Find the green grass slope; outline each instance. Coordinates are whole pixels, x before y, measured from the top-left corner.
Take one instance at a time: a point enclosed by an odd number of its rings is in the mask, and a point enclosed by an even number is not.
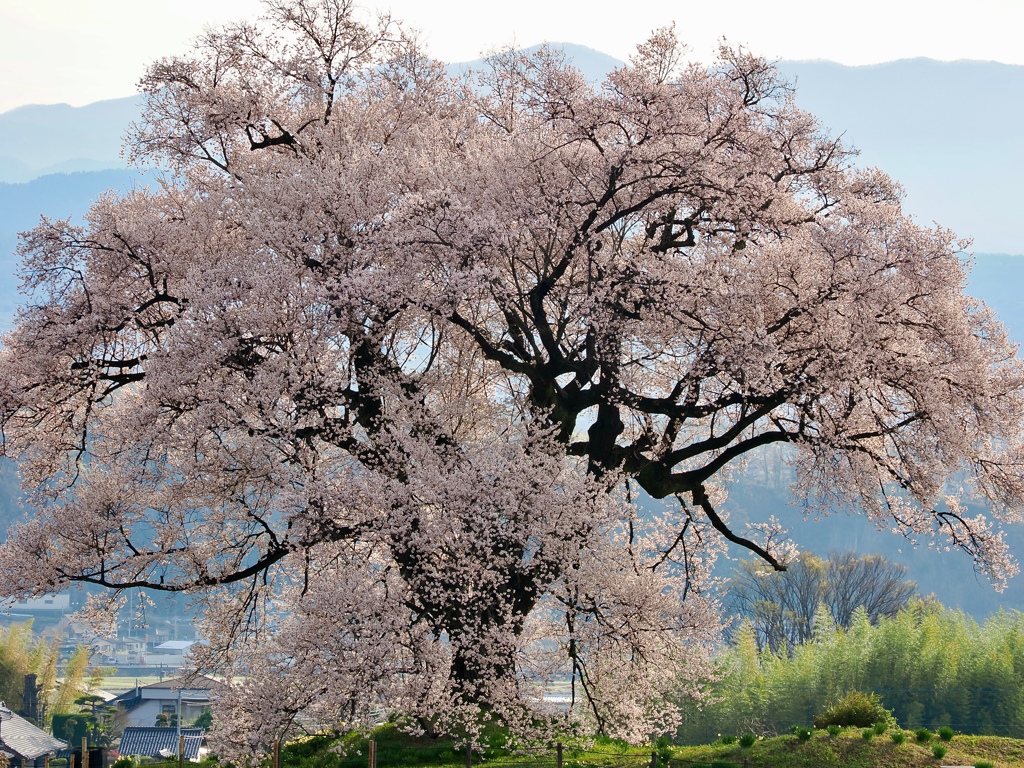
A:
[[[950,742],[941,742],[936,738],[925,744],[916,743],[913,732],[906,732],[906,740],[897,746],[887,733],[865,741],[861,735],[861,729],[847,728],[834,737],[823,731],[815,731],[809,741],[802,741],[790,735],[760,740],[746,750],[736,744],[683,747],[674,748],[670,768],[690,768],[695,764],[729,763],[750,768],[931,768],[939,766],[972,766],[979,762],[988,762],[999,768],[1024,765],[1024,740],[984,736],[954,736]],[[943,744],[949,750],[940,760],[932,752],[932,744]]]
[[[738,743],[680,747],[652,746],[635,747],[601,738],[584,749],[564,748],[562,768],[649,768],[656,753],[657,768],[884,768],[937,768],[941,766],[973,766],[981,761],[1000,768],[1024,765],[1024,739],[956,735],[947,743],[935,737],[929,743],[918,743],[913,732],[905,731],[905,742],[896,745],[887,733],[865,740],[859,728],[846,728],[833,737],[823,730],[815,730],[806,742],[793,735],[761,739],[744,749]],[[377,729],[371,738],[376,742],[377,768],[466,768],[465,749],[450,740],[408,735],[390,724]],[[319,734],[293,740],[282,747],[281,768],[362,768],[368,765],[367,739],[353,734],[338,736]],[[514,752],[491,746],[473,752],[472,765],[494,768],[557,768],[557,751],[551,745]],[[931,746],[941,743],[948,751],[941,759],[935,757]]]

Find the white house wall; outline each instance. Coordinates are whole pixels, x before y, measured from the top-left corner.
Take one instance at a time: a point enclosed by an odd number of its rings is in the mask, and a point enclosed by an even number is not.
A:
[[[145,726],[150,727],[155,725],[157,716],[162,712],[163,701],[150,699],[152,700],[145,700],[127,713],[128,725],[133,726]]]

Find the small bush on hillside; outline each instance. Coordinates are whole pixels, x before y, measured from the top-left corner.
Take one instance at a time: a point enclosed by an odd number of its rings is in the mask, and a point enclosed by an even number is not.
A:
[[[826,729],[829,736],[834,737],[838,736],[842,732],[842,727],[838,725],[833,724],[826,727]]]
[[[724,735],[719,737],[719,743],[727,746],[734,744],[736,741],[736,735]]]
[[[625,740],[602,735],[597,737],[594,743],[600,747],[612,750],[624,754],[628,751],[629,745]]]
[[[869,694],[858,691],[850,691],[828,707],[823,713],[813,716],[814,727],[824,728],[829,725],[852,726],[862,728],[874,727],[875,723],[895,724],[895,719],[890,711],[883,707],[880,697],[873,693]]]
[[[813,734],[812,729],[805,727],[798,727],[796,734],[799,740],[804,741],[810,740]]]
[[[948,749],[945,745],[940,743],[937,743],[932,745],[931,749],[934,757],[937,759],[943,758],[947,754]]]
[[[929,742],[932,738],[933,734],[926,728],[921,728],[915,731],[915,737],[918,743],[925,743]]]
[[[663,736],[654,741],[660,764],[667,767],[674,756],[671,747],[671,742],[667,737]]]
[[[902,744],[905,740],[905,734],[901,729],[897,729],[890,732],[890,737],[893,743],[897,745]]]
[[[988,761],[977,761],[973,764],[975,768],[995,768],[993,763]]]
[[[938,734],[940,738],[944,741],[948,742],[952,739],[955,734],[954,730],[948,726],[944,726],[938,729]]]
[[[889,723],[885,722],[876,722],[873,727],[874,733],[877,735],[883,735],[889,728]]]
[[[875,731],[871,728],[866,728],[862,730],[861,735],[862,739],[869,741],[875,736]]]
[[[756,742],[757,738],[754,733],[746,733],[741,735],[739,739],[739,744],[741,748],[749,748]]]

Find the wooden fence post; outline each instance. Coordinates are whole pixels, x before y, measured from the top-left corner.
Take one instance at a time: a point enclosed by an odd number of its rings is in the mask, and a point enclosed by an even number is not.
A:
[[[89,757],[88,750],[87,737],[82,737],[81,744],[82,753],[82,757],[81,764],[82,768],[89,768]]]
[[[281,762],[281,750],[280,737],[276,737],[273,744],[273,768],[280,768]]]
[[[560,742],[556,744],[557,764],[557,768],[563,768],[563,744]]]
[[[368,740],[368,768],[376,768],[377,763],[376,746],[375,740]]]
[[[185,738],[183,735],[179,735],[178,748],[178,756],[179,768],[184,768],[184,746]]]
[[[68,768],[74,768],[75,763],[75,759],[73,751],[72,751],[68,759]]]

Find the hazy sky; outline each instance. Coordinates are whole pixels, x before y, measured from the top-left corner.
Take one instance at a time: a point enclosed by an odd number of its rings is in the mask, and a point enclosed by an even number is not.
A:
[[[822,0],[720,0],[714,3],[690,0],[628,0],[616,10],[612,3],[586,0],[356,0],[367,10],[386,9],[420,31],[434,56],[447,61],[473,60],[484,50],[512,42],[524,46],[545,41],[564,41],[584,44],[625,60],[650,30],[674,21],[696,58],[708,59],[722,35],[768,57],[835,60],[847,64],[866,64],[918,56],[949,60],[968,58],[1023,64],[1024,0],[859,0],[855,13],[849,3],[829,3]],[[260,0],[0,0],[0,112],[28,103],[68,103],[76,106],[102,99],[129,96],[147,63],[161,56],[185,52],[189,41],[208,24],[257,16]]]

